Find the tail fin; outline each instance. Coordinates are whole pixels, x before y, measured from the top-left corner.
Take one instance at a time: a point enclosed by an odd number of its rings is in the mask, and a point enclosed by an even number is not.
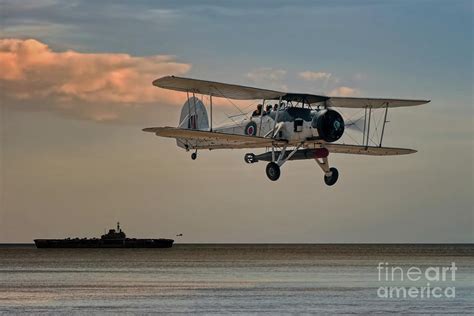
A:
[[[209,130],[209,126],[207,112],[205,107],[203,103],[196,97],[190,97],[184,104],[182,108],[178,127],[184,129]],[[177,138],[176,141],[178,146],[187,150],[191,149],[195,145],[195,141],[193,142],[185,139],[181,139]]]
[[[186,129],[209,130],[209,126],[208,117],[206,109],[203,103],[196,97],[190,97],[185,103],[182,108],[181,113],[180,119],[178,127]]]

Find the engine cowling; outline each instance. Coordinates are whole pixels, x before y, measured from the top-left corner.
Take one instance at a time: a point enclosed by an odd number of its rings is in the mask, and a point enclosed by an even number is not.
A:
[[[316,129],[320,138],[327,142],[334,142],[341,138],[344,132],[344,127],[345,127],[343,118],[336,110],[326,109],[316,112],[312,120],[312,127]]]

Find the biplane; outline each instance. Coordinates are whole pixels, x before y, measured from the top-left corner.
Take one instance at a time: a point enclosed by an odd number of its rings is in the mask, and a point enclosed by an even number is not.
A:
[[[421,105],[431,101],[427,100],[339,97],[300,93],[291,93],[224,83],[171,76],[166,76],[153,81],[153,85],[165,89],[185,92],[188,98],[182,108],[178,127],[149,127],[142,130],[164,137],[175,138],[178,146],[192,152],[191,159],[196,160],[198,150],[233,149],[265,149],[261,154],[250,153],[244,154],[244,162],[251,164],[266,160],[266,174],[271,181],[279,180],[282,166],[288,161],[293,160],[314,159],[324,173],[324,182],[330,186],[335,184],[339,176],[338,170],[334,167],[330,167],[328,158],[330,154],[347,154],[384,156],[414,154],[416,150],[403,148],[383,147],[382,142],[389,108]],[[213,127],[213,97],[240,100],[261,100],[257,110],[251,115],[243,113],[240,120]],[[364,112],[361,144],[346,144],[334,143],[343,137],[346,127],[350,127],[352,122],[345,121],[338,108],[359,109]],[[375,110],[383,110],[383,120],[379,137],[379,142],[374,145],[371,136],[371,127],[372,115]],[[196,95],[208,95],[210,118],[203,102]],[[265,105],[275,103],[272,107],[265,111]]]

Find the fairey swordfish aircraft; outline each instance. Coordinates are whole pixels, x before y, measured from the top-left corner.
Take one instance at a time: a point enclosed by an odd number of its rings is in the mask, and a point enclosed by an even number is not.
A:
[[[411,149],[382,147],[382,141],[389,108],[420,105],[430,102],[427,100],[419,100],[372,98],[336,97],[301,93],[290,93],[224,83],[171,76],[165,76],[154,81],[153,85],[161,88],[186,92],[188,98],[182,109],[178,127],[146,127],[142,131],[154,133],[158,136],[175,138],[178,146],[192,152],[191,159],[196,159],[198,150],[262,148],[266,151],[260,154],[248,153],[244,155],[244,161],[250,164],[267,160],[266,173],[270,180],[275,181],[280,178],[280,169],[288,160],[314,159],[324,173],[324,182],[330,186],[336,183],[339,174],[337,169],[329,166],[328,155],[336,153],[383,156],[411,154],[417,152]],[[216,127],[212,126],[212,97],[242,100],[263,100],[251,117],[244,114],[240,120]],[[364,111],[362,138],[362,145],[336,143],[343,135],[348,123],[335,108],[358,108]],[[371,129],[372,111],[378,109],[384,110],[383,122],[379,142],[374,145],[369,142]],[[209,95],[210,120],[205,106],[196,94]],[[275,103],[274,107],[265,110],[265,103]]]

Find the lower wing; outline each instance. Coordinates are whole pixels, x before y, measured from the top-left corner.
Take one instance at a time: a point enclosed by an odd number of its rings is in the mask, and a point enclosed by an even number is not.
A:
[[[143,131],[155,133],[158,136],[174,138],[182,142],[184,146],[190,149],[232,149],[255,148],[261,148],[270,147],[273,145],[283,146],[286,142],[286,141],[254,136],[230,134],[215,132],[169,127],[152,127],[143,129]]]
[[[301,142],[289,143],[286,141],[254,136],[230,134],[225,133],[197,130],[168,127],[151,127],[143,129],[143,131],[155,133],[158,136],[174,138],[180,141],[183,145],[189,149],[233,149],[256,148],[262,148],[271,147],[272,145],[279,146],[289,145],[294,146],[301,144]],[[316,147],[326,148],[331,153],[338,153],[362,155],[386,156],[393,155],[402,155],[414,153],[417,151],[412,149],[387,147],[367,146],[339,144],[325,143],[315,143],[306,141],[303,146],[309,148],[311,143]]]
[[[339,144],[321,144],[321,147],[327,148],[330,153],[341,153],[348,154],[367,155],[380,156],[403,155],[415,153],[418,151],[412,149],[400,148],[387,147],[369,146],[351,145]]]

